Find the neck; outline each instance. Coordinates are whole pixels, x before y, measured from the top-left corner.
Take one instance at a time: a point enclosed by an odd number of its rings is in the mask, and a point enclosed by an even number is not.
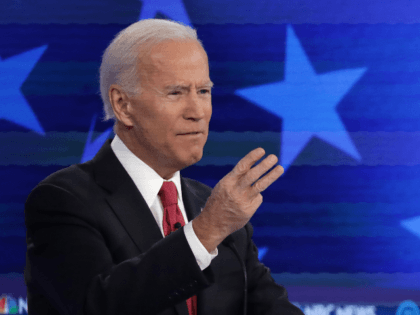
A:
[[[168,180],[173,177],[177,170],[170,167],[164,166],[158,164],[158,159],[150,155],[151,150],[147,150],[147,155],[144,149],[138,147],[135,136],[133,129],[129,130],[119,122],[117,122],[114,130],[115,132],[121,140],[131,152],[151,168],[160,176],[165,180]]]

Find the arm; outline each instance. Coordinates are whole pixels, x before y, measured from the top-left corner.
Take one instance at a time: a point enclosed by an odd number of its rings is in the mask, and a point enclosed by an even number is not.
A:
[[[26,203],[25,218],[27,229],[27,269],[24,273],[29,290],[44,295],[52,306],[61,314],[93,314],[154,314],[185,300],[213,282],[212,274],[209,267],[204,273],[199,268],[186,240],[184,232],[180,229],[158,242],[143,254],[118,264],[114,264],[109,248],[91,209],[72,193],[60,187],[48,184],[38,186],[30,195]]]
[[[248,241],[247,256],[246,261],[248,280],[248,304],[249,314],[280,315],[304,315],[302,311],[288,300],[288,295],[286,289],[282,286],[278,285],[271,276],[270,269],[268,268],[258,260],[258,249],[252,240],[253,228],[251,224],[247,224],[244,229],[247,231]]]
[[[257,149],[252,151],[241,160],[230,173],[225,176],[214,188],[203,210],[193,221],[193,227],[198,237],[207,250],[211,250],[220,244],[225,237],[245,226],[246,236],[239,238],[237,234],[236,239],[239,249],[245,259],[248,281],[248,306],[251,314],[277,315],[302,315],[301,311],[288,301],[287,292],[285,288],[276,284],[270,274],[270,270],[258,261],[258,251],[252,240],[253,228],[248,222],[262,202],[262,192],[278,178],[283,172],[283,168],[279,165],[270,170],[277,162],[277,158],[271,154],[257,165],[252,167],[264,154],[264,150]]]

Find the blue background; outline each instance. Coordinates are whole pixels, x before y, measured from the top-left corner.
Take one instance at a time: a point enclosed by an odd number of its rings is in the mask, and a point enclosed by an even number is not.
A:
[[[118,32],[139,19],[155,17],[179,20],[195,27],[209,56],[211,80],[216,84],[213,93],[213,114],[203,160],[184,170],[182,174],[213,186],[249,151],[259,146],[280,157],[280,162],[290,158],[285,174],[263,194],[264,202],[251,221],[255,227],[254,240],[260,250],[261,260],[270,268],[277,282],[287,286],[291,300],[298,302],[339,302],[395,305],[406,298],[420,303],[420,8],[416,1],[343,1],[313,0],[287,1],[157,0],[86,0],[82,1],[15,0],[4,3],[0,15],[0,277],[0,293],[25,294],[22,277],[25,266],[24,203],[33,186],[53,172],[91,157],[107,137],[112,137],[112,122],[101,122],[102,106],[99,94],[98,71],[103,51]],[[335,141],[329,141],[321,132],[340,133]],[[333,117],[341,123],[335,126],[327,117]],[[293,142],[289,132],[297,131]],[[10,275],[17,280],[11,284]]]

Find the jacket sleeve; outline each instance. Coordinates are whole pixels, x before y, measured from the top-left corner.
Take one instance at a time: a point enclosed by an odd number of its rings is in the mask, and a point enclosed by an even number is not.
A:
[[[139,314],[145,315],[158,313],[194,295],[200,290],[209,286],[214,280],[211,270],[201,271],[181,229],[154,244],[148,251],[118,264],[114,263],[101,230],[87,205],[66,189],[50,184],[41,184],[35,188],[29,196],[25,206],[25,221],[27,229],[27,259],[25,275],[28,290],[45,297],[49,304],[61,314],[66,315],[87,314],[92,315]],[[31,312],[31,305],[28,301],[30,314],[37,315],[35,309]]]
[[[247,244],[247,252],[246,262],[248,281],[248,304],[249,314],[268,315],[305,315],[302,311],[288,300],[288,295],[286,290],[283,286],[276,284],[270,273],[270,269],[260,262],[258,258],[258,249],[252,240],[253,230],[252,224],[248,223],[245,227],[248,239]]]

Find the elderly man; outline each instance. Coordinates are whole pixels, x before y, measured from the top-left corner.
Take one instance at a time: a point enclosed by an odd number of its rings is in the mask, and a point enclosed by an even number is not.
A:
[[[132,314],[226,315],[241,314],[247,309],[249,314],[303,314],[288,301],[286,290],[273,281],[268,268],[259,262],[257,250],[251,238],[253,230],[248,222],[262,202],[261,193],[284,172],[274,156],[269,156],[256,166],[252,167],[265,153],[261,147],[247,154],[212,190],[203,184],[180,176],[179,170],[200,161],[207,138],[211,112],[211,87],[207,56],[193,29],[174,22],[150,19],[138,22],[121,31],[104,53],[100,71],[101,89],[106,118],[115,120],[115,139],[107,142],[91,161],[66,168],[47,177],[29,194],[25,211],[27,231],[27,265],[25,276],[28,292],[28,309],[30,315],[61,314],[113,315]]]

